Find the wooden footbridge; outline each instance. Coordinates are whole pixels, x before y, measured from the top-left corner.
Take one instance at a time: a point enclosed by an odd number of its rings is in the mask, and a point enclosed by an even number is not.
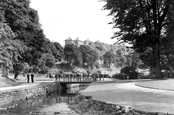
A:
[[[94,74],[88,75],[77,75],[67,74],[62,76],[58,75],[55,75],[55,81],[60,82],[60,83],[63,87],[67,87],[67,84],[82,84],[94,82],[99,81],[104,81],[104,77],[105,78],[109,77],[106,75],[100,75],[98,76]]]

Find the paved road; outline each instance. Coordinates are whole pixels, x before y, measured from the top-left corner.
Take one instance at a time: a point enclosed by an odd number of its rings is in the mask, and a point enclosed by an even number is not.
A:
[[[158,112],[174,114],[174,100],[173,95],[174,97],[174,91],[170,91],[151,89],[139,87],[134,84],[137,82],[131,82],[129,83],[105,83],[107,84],[100,83],[96,84],[92,84],[85,90],[80,92],[84,95],[93,96],[94,99],[111,103],[113,103],[129,107],[132,107],[137,109],[140,110],[152,112]]]

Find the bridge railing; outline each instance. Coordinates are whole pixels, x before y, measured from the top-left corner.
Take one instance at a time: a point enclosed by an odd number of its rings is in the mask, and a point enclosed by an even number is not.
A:
[[[106,77],[107,78],[110,78],[108,74],[98,74],[100,75],[94,74],[85,75],[83,74],[79,75],[67,74],[61,75],[57,74],[56,76],[55,74],[55,80],[61,82],[89,82],[104,81]]]

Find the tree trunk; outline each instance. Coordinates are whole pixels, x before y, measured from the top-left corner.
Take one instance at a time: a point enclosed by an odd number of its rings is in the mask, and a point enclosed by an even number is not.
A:
[[[161,73],[160,60],[160,47],[159,40],[156,41],[159,41],[155,43],[155,47],[154,54],[155,52],[154,56],[155,54],[154,60],[155,58],[155,78],[157,79],[161,79],[162,77]]]

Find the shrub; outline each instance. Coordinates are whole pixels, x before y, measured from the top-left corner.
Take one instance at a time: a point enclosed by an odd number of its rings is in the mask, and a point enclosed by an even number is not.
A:
[[[128,75],[129,79],[138,79],[138,72],[135,71],[135,67],[133,66],[126,66],[124,67],[120,70],[122,74],[123,73],[126,74],[127,77]]]
[[[101,46],[96,46],[96,50],[97,49],[101,51],[103,50],[103,47]]]
[[[114,74],[112,77],[114,78],[121,79],[124,80],[122,79],[127,79],[127,75],[124,73],[120,73],[118,74]]]
[[[169,78],[174,78],[174,72],[173,71],[169,73]]]

